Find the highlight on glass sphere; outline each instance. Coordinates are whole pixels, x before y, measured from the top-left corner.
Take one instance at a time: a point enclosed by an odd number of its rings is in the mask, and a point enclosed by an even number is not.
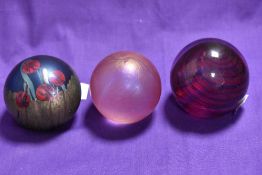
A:
[[[51,56],[39,55],[25,59],[15,66],[9,75],[5,83],[4,92],[4,99],[8,109],[16,121],[24,127],[38,130],[47,129],[51,129],[65,123],[71,119],[76,111],[80,103],[81,93],[80,83],[74,71],[66,63],[59,59]]]
[[[125,51],[119,51],[108,56],[99,63],[94,70],[91,77],[90,90],[94,105],[103,116],[113,122],[119,124],[129,124],[137,122],[145,118],[151,114],[159,101],[161,93],[161,84],[160,77],[156,68],[148,59],[141,55],[133,52]]]
[[[228,113],[233,112],[246,100],[246,94],[249,82],[249,73],[247,65],[242,55],[234,46],[227,42],[219,39],[211,38],[205,38],[193,42],[185,47],[178,55],[172,67],[170,79],[172,90],[178,105],[185,111],[194,116],[204,118],[210,118],[224,115]]]

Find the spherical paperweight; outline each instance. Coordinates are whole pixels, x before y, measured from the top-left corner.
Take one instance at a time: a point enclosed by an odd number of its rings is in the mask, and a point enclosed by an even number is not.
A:
[[[18,123],[27,128],[38,129],[50,129],[65,123],[71,119],[76,111],[80,103],[81,91],[80,83],[76,75],[69,65],[57,58],[50,56],[38,55],[40,56],[34,56],[24,60],[14,67],[6,80],[4,90],[4,97],[7,108]]]
[[[101,61],[96,67],[92,74],[90,86],[91,94],[94,104],[99,111],[109,120],[119,124],[129,124],[137,122],[143,119],[152,113],[159,100],[161,92],[161,84],[160,77],[154,65],[142,55],[132,52],[123,51],[111,54]]]
[[[244,102],[249,82],[249,73],[247,65],[242,55],[234,46],[227,42],[219,39],[212,38],[208,39],[204,39],[198,40],[186,46],[178,55],[172,67],[170,80],[173,93],[178,104],[181,108],[193,116],[207,118],[219,116],[235,111]]]

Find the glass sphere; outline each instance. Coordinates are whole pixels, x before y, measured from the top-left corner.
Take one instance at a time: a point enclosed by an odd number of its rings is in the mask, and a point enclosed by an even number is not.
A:
[[[122,51],[114,53],[108,56],[98,64],[92,74],[90,86],[91,96],[96,107],[106,118],[117,123],[128,124],[137,122],[143,119],[147,116],[152,113],[159,100],[161,92],[161,83],[159,74],[153,64],[143,56],[133,52]]]
[[[227,42],[219,39],[211,38],[198,40],[186,46],[178,55],[172,67],[170,80],[173,93],[179,106],[191,115],[199,117],[211,117],[220,116],[233,111],[238,108],[245,98],[249,82],[249,73],[248,68],[243,56],[241,54],[236,48]]]
[[[71,68],[63,61],[57,58],[49,56],[40,55],[27,58],[15,66],[9,75],[5,83],[4,92],[4,99],[8,109],[18,123],[28,128],[37,129],[50,129],[62,124],[70,120],[80,104],[81,92],[80,82],[79,82],[78,78]]]

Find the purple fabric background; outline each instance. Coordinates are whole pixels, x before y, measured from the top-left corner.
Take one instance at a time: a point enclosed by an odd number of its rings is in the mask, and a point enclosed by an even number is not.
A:
[[[82,82],[89,82],[92,71],[98,62],[107,55],[118,50],[132,50],[143,54],[155,64],[161,76],[163,89],[161,99],[154,113],[146,120],[136,125],[123,128],[108,125],[98,113],[92,105],[91,99],[82,102],[74,120],[64,127],[56,131],[44,133],[34,132],[23,129],[16,125],[6,111],[2,92],[0,96],[0,174],[94,174],[98,175],[109,174],[115,175],[122,174],[146,174],[150,175],[161,174],[169,175],[178,174],[188,175],[195,174],[235,174],[262,175],[262,127],[261,120],[262,108],[261,81],[262,69],[262,1],[258,0],[202,0],[198,1],[152,0],[116,0],[108,1],[64,0],[44,1],[22,0],[0,0],[0,93],[2,91],[6,77],[15,64],[27,57],[39,54],[49,54],[63,59],[73,67]],[[209,121],[200,121],[191,119],[174,105],[170,94],[169,75],[171,64],[174,58],[182,48],[190,42],[203,37],[216,37],[229,41],[239,49],[245,57],[250,71],[249,99],[235,117],[226,117]]]

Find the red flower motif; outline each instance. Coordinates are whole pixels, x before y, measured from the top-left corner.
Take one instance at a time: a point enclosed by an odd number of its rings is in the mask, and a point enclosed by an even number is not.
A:
[[[38,100],[45,101],[49,101],[52,97],[56,95],[56,92],[54,88],[50,85],[46,84],[43,84],[39,86],[38,87],[36,91],[36,96]]]
[[[53,76],[49,77],[49,82],[56,86],[62,86],[64,84],[65,80],[65,75],[59,70],[54,70],[53,72]]]
[[[22,71],[27,74],[31,74],[37,71],[39,68],[41,64],[40,63],[38,60],[28,60],[24,62],[22,66]]]
[[[23,108],[27,108],[29,106],[30,102],[30,98],[28,94],[26,92],[20,91],[21,92],[17,92],[16,95],[16,103],[18,107]]]

